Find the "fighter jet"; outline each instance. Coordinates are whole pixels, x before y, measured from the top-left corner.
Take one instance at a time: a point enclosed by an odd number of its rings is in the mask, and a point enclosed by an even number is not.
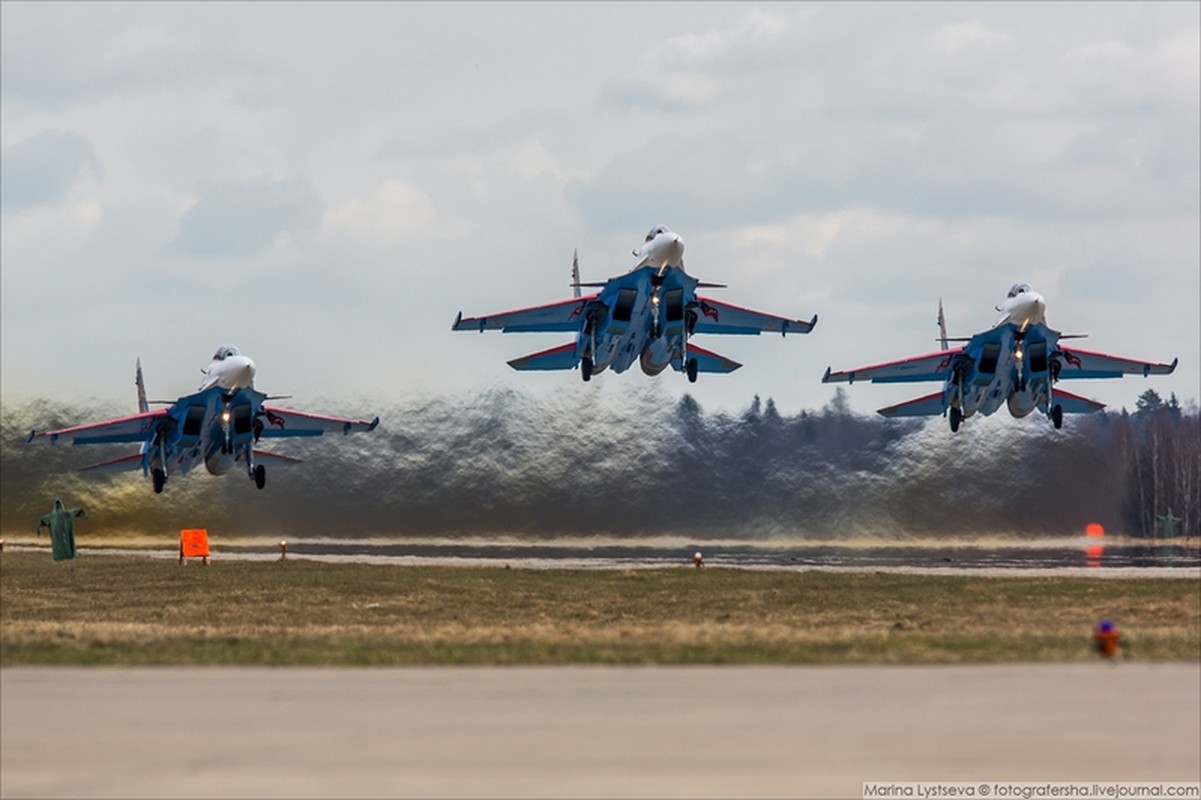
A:
[[[257,366],[234,346],[225,345],[216,351],[197,392],[164,403],[169,407],[152,411],[146,394],[139,358],[136,371],[139,413],[132,416],[45,432],[31,431],[26,442],[81,445],[90,444],[142,443],[138,453],[87,467],[83,471],[108,472],[142,469],[143,475],[151,477],[155,493],[162,493],[169,474],[186,474],[201,462],[212,475],[223,475],[240,464],[259,489],[264,489],[266,478],[265,462],[283,466],[300,463],[299,459],[255,449],[260,439],[321,436],[325,434],[375,430],[380,418],[367,421],[318,415],[266,405],[271,398],[252,387]]]
[[[957,431],[962,421],[978,412],[987,416],[1006,403],[1011,415],[1021,419],[1037,409],[1051,419],[1056,430],[1062,427],[1064,413],[1089,413],[1105,408],[1103,404],[1053,387],[1061,379],[1121,377],[1126,374],[1171,374],[1177,365],[1176,359],[1170,364],[1149,362],[1062,346],[1060,341],[1084,337],[1055,331],[1046,324],[1044,298],[1025,283],[1015,283],[1004,302],[995,308],[1001,314],[991,329],[963,339],[948,339],[940,308],[939,315],[941,350],[933,353],[840,372],[825,371],[823,383],[863,380],[882,383],[942,381],[942,391],[878,410],[885,417],[947,415],[952,432]],[[966,342],[961,347],[949,348],[949,341]]]
[[[684,242],[679,235],[660,225],[649,230],[642,247],[632,250],[636,261],[628,273],[601,283],[580,283],[577,263],[573,265],[574,298],[550,304],[466,319],[459,312],[451,330],[498,330],[505,332],[575,332],[576,338],[571,342],[507,362],[516,370],[558,370],[579,367],[584,382],[608,368],[620,374],[637,361],[645,374],[655,376],[669,366],[695,383],[699,372],[728,373],[741,367],[739,363],[688,342],[693,333],[758,335],[762,332],[808,333],[818,321],[816,316],[809,320],[791,319],[724,303],[696,294],[697,288],[725,288],[720,284],[704,283],[684,272]],[[598,293],[580,297],[579,287],[600,288]]]

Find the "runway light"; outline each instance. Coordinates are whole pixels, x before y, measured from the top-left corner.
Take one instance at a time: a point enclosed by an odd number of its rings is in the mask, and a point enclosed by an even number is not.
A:
[[[1097,523],[1089,523],[1085,528],[1085,535],[1088,537],[1104,537],[1104,530],[1103,526]]]
[[[279,544],[280,549],[281,553],[280,560],[286,559],[286,554],[287,544],[286,540],[281,540]]]
[[[698,551],[694,554],[693,561],[695,568],[700,568],[704,566],[703,557],[702,553]]]

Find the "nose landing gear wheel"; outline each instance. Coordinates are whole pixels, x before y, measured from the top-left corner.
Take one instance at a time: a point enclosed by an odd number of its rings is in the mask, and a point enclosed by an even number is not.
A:
[[[259,463],[254,470],[253,477],[256,487],[261,490],[265,487],[266,479],[265,466]]]
[[[949,418],[950,428],[952,432],[957,432],[958,429],[962,420],[962,414],[960,409],[956,407],[952,407],[949,412]]]
[[[590,381],[593,370],[593,364],[592,359],[588,357],[581,358],[581,365],[580,363],[582,379],[586,382]]]
[[[162,493],[165,485],[166,477],[164,471],[160,468],[155,468],[152,472],[152,477],[154,492],[157,494]]]
[[[698,373],[698,362],[696,358],[689,358],[685,367],[689,382],[694,383],[696,382]]]
[[[1055,404],[1051,411],[1051,416],[1055,429],[1061,429],[1063,422],[1063,410],[1061,405]]]

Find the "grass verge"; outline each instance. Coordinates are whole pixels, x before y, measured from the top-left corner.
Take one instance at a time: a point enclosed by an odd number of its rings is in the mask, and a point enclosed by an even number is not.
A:
[[[0,553],[0,664],[147,665],[685,664],[959,663],[1091,660],[1091,628],[1102,615],[1116,619],[1135,659],[1201,660],[1201,585],[1191,580],[942,576],[679,568],[647,570],[511,570],[500,567],[420,567],[327,563],[309,560],[220,562],[208,567],[147,557],[89,555],[68,564],[53,562],[46,553]]]

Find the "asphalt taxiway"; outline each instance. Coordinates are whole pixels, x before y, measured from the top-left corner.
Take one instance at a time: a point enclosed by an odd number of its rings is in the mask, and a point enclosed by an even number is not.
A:
[[[0,670],[0,793],[5,797],[635,797],[859,797],[864,780],[1195,781],[1201,777],[1201,664],[1120,662],[1079,664],[879,667],[645,667],[328,669],[324,668],[11,668]]]

